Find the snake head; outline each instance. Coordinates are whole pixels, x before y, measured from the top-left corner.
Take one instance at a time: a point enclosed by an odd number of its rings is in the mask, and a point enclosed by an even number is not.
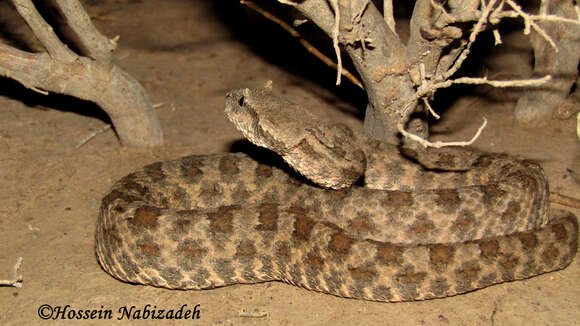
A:
[[[315,183],[326,188],[339,189],[347,187],[356,181],[363,173],[366,166],[364,153],[359,147],[352,131],[345,125],[336,124],[329,126],[315,117],[308,109],[275,96],[268,90],[247,88],[233,91],[227,94],[225,111],[228,118],[252,143],[269,149],[277,153],[294,169]]]

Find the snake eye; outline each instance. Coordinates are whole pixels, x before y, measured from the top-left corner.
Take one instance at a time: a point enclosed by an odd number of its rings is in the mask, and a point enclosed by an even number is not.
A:
[[[238,106],[244,106],[245,102],[246,104],[246,99],[243,95],[239,100],[238,104],[240,105]]]

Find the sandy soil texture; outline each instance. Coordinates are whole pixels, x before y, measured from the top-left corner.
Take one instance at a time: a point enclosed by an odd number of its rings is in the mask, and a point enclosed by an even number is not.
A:
[[[311,56],[277,26],[246,10],[241,10],[236,1],[168,0],[88,1],[88,9],[101,31],[110,37],[121,35],[116,62],[143,83],[155,103],[165,103],[157,109],[167,139],[164,147],[152,150],[122,148],[112,130],[97,136],[79,149],[74,148],[84,137],[108,124],[108,118],[96,106],[65,96],[44,96],[25,89],[13,81],[0,80],[0,279],[12,278],[12,268],[18,257],[24,258],[20,273],[24,276],[23,288],[0,287],[0,325],[48,324],[38,316],[43,305],[70,310],[112,310],[115,324],[130,324],[126,319],[118,321],[119,309],[173,309],[197,307],[200,319],[187,321],[194,325],[515,325],[574,325],[580,320],[580,263],[578,258],[567,269],[528,280],[500,285],[451,298],[421,302],[390,304],[350,300],[322,294],[275,282],[252,285],[240,285],[205,291],[175,291],[121,283],[101,270],[94,255],[94,229],[101,199],[114,181],[145,164],[192,154],[228,152],[241,136],[223,115],[224,97],[228,90],[243,87],[260,87],[268,80],[273,80],[275,93],[305,105],[328,121],[340,121],[361,129],[365,94],[346,81],[339,89],[333,86],[335,73]],[[514,125],[512,115],[517,92],[510,90],[457,88],[437,94],[435,108],[449,107],[432,129],[435,140],[469,139],[486,115],[490,123],[475,146],[483,150],[508,152],[540,161],[549,175],[551,190],[580,198],[580,186],[575,183],[568,170],[579,162],[580,141],[575,136],[575,120],[553,121],[542,130],[525,130]],[[506,36],[505,45],[482,62],[491,76],[524,77],[530,70],[529,46],[519,32],[512,37]],[[26,35],[26,30],[15,16],[1,15],[5,27],[15,36]],[[145,324],[162,325],[180,322],[147,319]],[[81,324],[102,325],[104,320],[85,320]],[[4,2],[0,7],[4,12],[9,9]],[[59,320],[49,324],[65,324]]]

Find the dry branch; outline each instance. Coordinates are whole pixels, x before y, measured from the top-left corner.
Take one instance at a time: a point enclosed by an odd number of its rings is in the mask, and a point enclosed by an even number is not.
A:
[[[492,29],[496,44],[501,44],[501,35],[495,26],[503,19],[521,17],[526,27],[523,31],[532,30],[548,45],[552,42],[561,47],[545,29],[546,22],[579,24],[580,20],[580,9],[574,6],[576,16],[572,18],[561,15],[552,15],[545,10],[538,15],[532,15],[525,12],[512,0],[452,0],[448,1],[426,0],[416,0],[410,21],[410,35],[406,45],[402,43],[394,29],[395,24],[392,11],[392,0],[383,0],[384,12],[380,14],[372,2],[364,0],[277,0],[291,5],[316,24],[331,37],[338,56],[337,44],[349,55],[360,75],[369,100],[364,123],[365,130],[370,134],[390,143],[398,143],[397,134],[409,135],[414,133],[406,130],[406,126],[419,126],[417,130],[423,132],[419,137],[424,138],[427,134],[426,125],[410,120],[414,112],[427,111],[436,116],[429,103],[437,89],[460,83],[485,84],[495,87],[547,87],[546,82],[554,75],[549,72],[538,75],[546,77],[509,81],[492,81],[485,78],[466,77],[451,79],[470,55],[472,46],[482,31]],[[372,48],[365,48],[368,39],[372,42]],[[577,66],[579,60],[572,60],[571,65]],[[423,145],[431,146],[429,142],[423,141]]]
[[[78,37],[90,57],[79,56],[58,39],[51,26],[46,23],[30,0],[12,0],[17,10],[46,50],[46,53],[28,53],[0,43],[0,75],[14,79],[30,89],[65,94],[96,103],[108,114],[112,121],[122,144],[130,146],[157,146],[162,144],[163,136],[158,119],[146,92],[136,80],[111,62],[111,53],[115,47],[115,40],[110,40],[99,33],[78,1],[68,0],[57,0],[56,3],[72,30]]]

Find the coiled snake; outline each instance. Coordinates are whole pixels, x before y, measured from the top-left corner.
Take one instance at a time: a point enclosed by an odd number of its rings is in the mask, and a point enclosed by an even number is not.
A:
[[[106,272],[123,281],[176,289],[207,289],[238,283],[252,283],[276,280],[343,297],[380,301],[406,301],[445,297],[508,281],[523,279],[566,267],[575,255],[578,241],[576,216],[564,211],[549,212],[547,181],[539,164],[503,154],[489,154],[454,148],[423,152],[404,150],[355,133],[341,125],[325,126],[302,107],[275,97],[264,90],[243,89],[230,92],[226,100],[226,114],[251,142],[275,151],[308,181],[279,164],[264,163],[244,153],[188,156],[177,160],[151,164],[119,180],[103,199],[96,230],[96,249],[98,260]]]

